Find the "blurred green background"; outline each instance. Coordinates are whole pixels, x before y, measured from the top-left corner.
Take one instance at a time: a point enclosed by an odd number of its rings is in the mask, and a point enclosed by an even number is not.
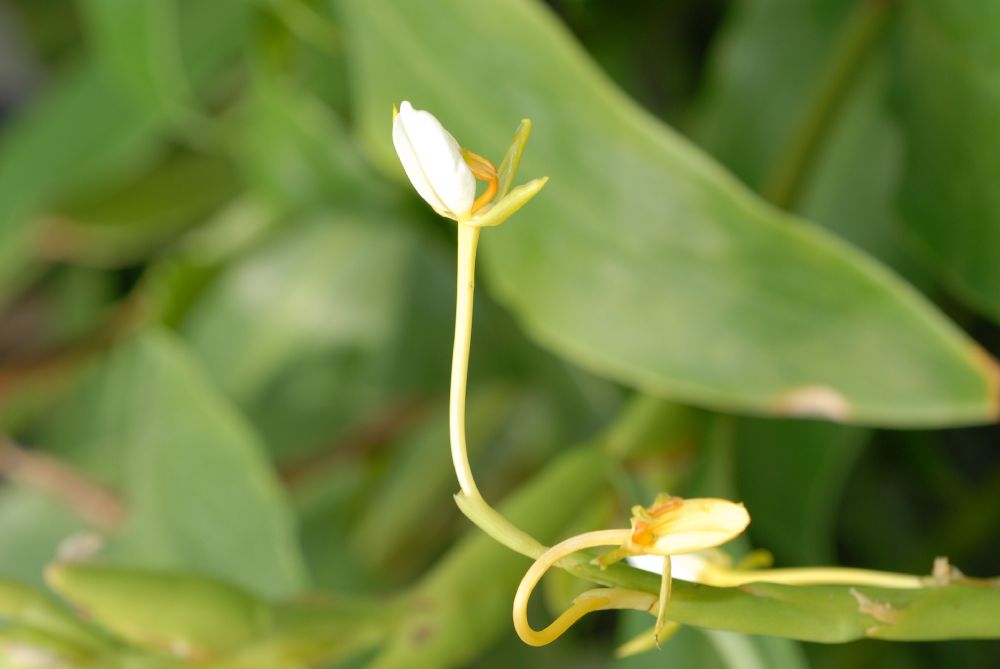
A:
[[[754,520],[742,546],[770,549],[780,567],[831,563],[925,574],[940,554],[971,576],[1000,574],[999,372],[988,351],[1000,352],[1000,91],[1000,12],[996,3],[836,0],[549,0],[336,0],[0,0],[0,559],[0,577],[34,586],[67,537],[98,533],[102,562],[214,575],[275,601],[323,591],[385,611],[370,639],[347,623],[324,664],[274,662],[273,669],[296,666],[653,667],[989,667],[1000,657],[997,641],[823,645],[686,628],[658,652],[615,661],[613,649],[648,623],[639,616],[590,615],[551,647],[528,649],[512,633],[509,608],[523,559],[496,573],[473,562],[457,566],[479,582],[424,611],[400,613],[391,604],[451,568],[472,528],[457,511],[447,443],[447,389],[453,321],[454,225],[436,218],[407,184],[390,146],[390,104],[406,99],[438,116],[464,146],[498,161],[521,116],[535,121],[520,177],[551,176],[546,191],[501,229],[484,232],[470,382],[469,433],[474,468],[487,499],[500,501],[597,439],[611,455],[601,474],[538,509],[541,540],[626,522],[629,508],[662,491],[743,499]],[[607,429],[636,392],[660,398],[661,431],[655,440],[619,448]],[[42,665],[18,664],[21,622],[0,628],[0,667],[113,666],[107,656]],[[540,620],[560,611],[580,585],[561,574],[548,579],[534,615]],[[409,655],[399,639],[441,623],[453,628],[432,652]]]

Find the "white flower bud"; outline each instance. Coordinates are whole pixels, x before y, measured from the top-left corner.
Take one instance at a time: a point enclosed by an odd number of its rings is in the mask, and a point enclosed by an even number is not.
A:
[[[414,109],[408,101],[403,101],[393,120],[393,142],[405,172],[419,195],[440,215],[455,220],[467,220],[470,216],[475,197],[476,185],[475,177],[464,159],[459,144],[434,116],[428,112]]]

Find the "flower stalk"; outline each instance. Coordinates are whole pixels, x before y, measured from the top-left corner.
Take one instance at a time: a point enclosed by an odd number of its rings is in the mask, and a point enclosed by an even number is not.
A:
[[[678,622],[666,620],[675,575],[725,589],[752,583],[798,585],[845,585],[903,589],[949,584],[962,576],[958,572],[924,577],[846,568],[763,569],[731,566],[726,556],[718,551],[706,559],[700,556],[741,534],[751,520],[743,505],[720,499],[683,499],[663,494],[649,507],[634,506],[630,529],[611,529],[582,533],[547,548],[509,521],[485,501],[475,481],[468,456],[465,421],[467,384],[473,315],[476,255],[482,228],[501,224],[541,190],[548,178],[536,179],[512,188],[513,179],[532,126],[523,120],[499,169],[486,158],[461,147],[433,116],[404,102],[393,117],[393,140],[405,171],[418,193],[437,213],[457,223],[456,314],[449,403],[449,430],[451,454],[460,490],[454,500],[465,515],[498,542],[535,560],[523,577],[514,598],[512,616],[516,633],[528,644],[538,646],[552,642],[589,612],[607,609],[637,609],[656,615],[652,633],[636,640],[624,651],[631,652],[657,644],[678,629]],[[584,592],[548,626],[536,631],[528,622],[527,609],[532,593],[546,572],[557,565],[605,586]],[[623,559],[658,558],[659,588],[652,589],[608,567]],[[591,561],[574,555],[580,551],[604,547],[611,549]],[[686,557],[681,571],[675,570],[674,556]],[[476,198],[476,180],[486,182],[485,190]]]
[[[460,508],[475,507],[490,519],[488,532],[506,545],[543,549],[540,544],[513,525],[486,503],[475,481],[468,455],[465,423],[468,369],[473,317],[476,255],[481,228],[499,225],[521,208],[543,188],[548,178],[535,179],[513,189],[512,183],[531,129],[530,121],[523,119],[499,169],[488,159],[461,146],[436,118],[428,112],[414,109],[408,101],[403,101],[398,110],[393,108],[393,142],[405,172],[418,194],[440,215],[457,221],[457,248],[456,313],[449,402],[449,435],[452,460],[461,491],[456,500]],[[483,193],[476,198],[476,180],[487,182]]]
[[[465,422],[468,367],[471,339],[473,312],[476,253],[480,234],[480,228],[458,222],[458,250],[456,300],[456,314],[450,390],[449,417],[450,446],[454,467],[462,493],[467,497],[476,500],[482,500],[482,496],[475,482],[468,456]]]

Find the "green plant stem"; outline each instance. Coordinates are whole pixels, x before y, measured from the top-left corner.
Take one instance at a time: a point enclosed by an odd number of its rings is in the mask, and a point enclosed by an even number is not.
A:
[[[618,455],[630,452],[664,434],[670,434],[676,429],[672,421],[664,421],[663,417],[674,405],[667,401],[637,394],[619,413],[618,419],[610,425],[596,441],[595,448]],[[547,551],[547,547],[509,521],[482,498],[473,482],[471,488],[476,494],[470,494],[464,489],[454,498],[462,513],[488,535],[506,547],[529,558],[537,559]],[[465,441],[463,428],[460,441],[455,441],[453,432],[452,452],[457,472],[461,468],[471,481],[471,472],[464,447]],[[559,566],[569,568],[580,562],[573,557],[560,561]],[[464,413],[464,392],[462,398],[456,399],[453,393],[453,406]],[[457,421],[452,420],[452,426],[455,430]],[[461,449],[455,449],[456,442],[461,445]]]
[[[456,313],[449,403],[449,432],[452,460],[461,491],[454,499],[460,510],[490,536],[511,550],[536,558],[545,553],[546,547],[508,520],[488,504],[482,496],[475,481],[468,455],[465,420],[468,368],[472,333],[475,278],[475,264],[480,228],[458,221],[456,301]]]
[[[468,455],[465,423],[468,367],[471,344],[475,280],[475,264],[480,228],[459,221],[458,228],[456,303],[456,315],[449,404],[449,432],[452,460],[461,491],[454,499],[462,511],[488,534],[502,544],[517,552],[535,557],[543,553],[546,548],[491,507],[483,498],[475,482]]]
[[[481,497],[470,497],[462,493],[455,495],[456,504],[465,516],[490,537],[511,550],[537,560],[548,548],[506,519],[503,515],[493,508]]]
[[[781,208],[790,209],[795,203],[806,180],[810,167],[821,147],[831,125],[836,118],[869,55],[886,28],[893,4],[892,0],[857,0],[854,8],[837,40],[815,90],[809,100],[803,115],[764,183],[761,192],[764,197]]]

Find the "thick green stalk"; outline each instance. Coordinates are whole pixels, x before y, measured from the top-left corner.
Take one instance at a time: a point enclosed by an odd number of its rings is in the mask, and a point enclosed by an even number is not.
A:
[[[908,641],[973,638],[1000,639],[1000,584],[993,582],[958,583],[953,585],[902,589],[849,586],[784,585],[760,582],[733,588],[719,588],[675,580],[670,605],[670,619],[682,624],[753,634],[763,634],[806,641],[838,643],[869,637]],[[632,589],[654,594],[659,592],[660,576],[621,565],[613,565],[604,571],[581,557],[566,568],[572,573],[595,583],[611,587]]]

